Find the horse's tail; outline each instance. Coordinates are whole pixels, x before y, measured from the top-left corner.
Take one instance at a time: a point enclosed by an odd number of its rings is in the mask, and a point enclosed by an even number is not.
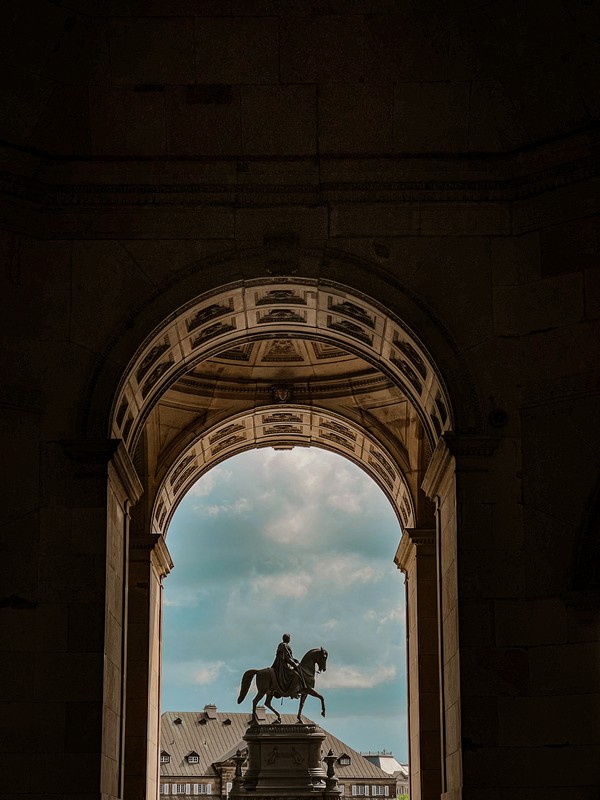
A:
[[[249,670],[244,673],[242,678],[239,696],[238,695],[237,703],[239,704],[243,701],[246,696],[248,692],[253,678],[258,671],[259,670]]]

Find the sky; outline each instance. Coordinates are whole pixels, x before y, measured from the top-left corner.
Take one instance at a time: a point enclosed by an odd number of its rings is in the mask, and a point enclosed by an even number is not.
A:
[[[327,717],[321,719],[319,700],[308,697],[303,712],[357,751],[388,750],[403,762],[407,761],[407,722],[404,577],[392,561],[402,532],[390,503],[374,481],[353,463],[328,451],[299,447],[289,450],[259,449],[240,454],[213,468],[190,489],[176,511],[167,534],[167,544],[175,565],[164,586],[162,711],[195,711],[212,702],[222,711],[250,711],[254,689],[239,707],[236,702],[243,671],[270,666],[283,633],[290,632],[294,657],[300,659],[307,650],[323,646],[329,652],[327,671],[317,676],[316,689],[326,697]],[[280,713],[296,713],[298,700],[273,700]]]

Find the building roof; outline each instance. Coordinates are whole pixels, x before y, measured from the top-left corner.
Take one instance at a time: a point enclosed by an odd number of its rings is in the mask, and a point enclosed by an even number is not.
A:
[[[372,763],[378,766],[387,773],[395,776],[399,772],[401,777],[404,773],[408,774],[406,766],[402,765],[393,755],[391,752],[385,751],[381,751],[377,752],[365,752],[360,754]]]
[[[192,777],[217,775],[214,765],[228,760],[237,750],[246,747],[243,737],[246,731],[250,716],[248,712],[218,712],[214,706],[208,706],[201,712],[166,712],[162,715],[161,736],[161,752],[169,753],[170,763],[161,763],[161,777]],[[335,771],[340,782],[349,779],[367,780],[376,779],[390,780],[392,776],[367,760],[357,751],[322,728],[326,736],[323,746],[325,753],[331,749],[336,756],[348,755],[352,763],[346,766],[335,763]],[[295,724],[296,714],[282,714],[283,724]],[[185,758],[192,752],[198,753],[199,763],[189,764]],[[303,715],[302,721],[307,724],[318,724]],[[275,718],[273,714],[266,714],[265,719],[272,722]]]

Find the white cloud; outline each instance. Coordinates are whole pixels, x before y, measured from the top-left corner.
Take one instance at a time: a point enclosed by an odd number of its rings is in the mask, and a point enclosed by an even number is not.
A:
[[[253,592],[263,596],[264,599],[270,599],[275,600],[279,597],[295,598],[297,599],[307,596],[312,583],[312,577],[305,573],[288,572],[277,575],[267,575],[258,577],[252,580],[251,585]]]
[[[289,544],[300,539],[309,539],[314,538],[314,515],[309,508],[299,508],[295,509],[288,509],[283,513],[267,523],[263,528],[263,532],[266,537],[281,544]]]
[[[231,480],[232,474],[230,470],[222,466],[219,466],[212,469],[205,474],[188,490],[187,494],[191,496],[198,497],[208,496],[214,490],[218,483],[225,483]]]
[[[205,592],[202,588],[177,585],[174,581],[172,586],[168,585],[169,590],[165,592],[163,600],[163,606],[177,608],[193,608],[198,606]]]
[[[196,669],[195,670],[192,675],[192,683],[199,685],[207,685],[215,682],[219,676],[224,665],[224,662],[220,661],[206,664]]]
[[[222,515],[240,515],[252,509],[252,504],[246,497],[241,497],[232,503],[205,505],[196,505],[193,507],[195,512],[201,512],[213,518]]]
[[[331,689],[345,689],[349,688],[358,689],[370,689],[394,679],[396,676],[396,669],[395,665],[382,665],[374,669],[370,670],[348,665],[336,665],[333,670],[322,673],[319,679],[324,688]]]
[[[348,514],[359,515],[363,510],[363,504],[362,499],[358,494],[351,492],[345,493],[341,493],[337,493],[332,495],[328,498],[327,503],[330,507],[344,512]]]
[[[165,662],[165,673],[171,682],[180,685],[194,685],[203,686],[215,683],[222,675],[225,665],[224,661],[206,661],[198,659],[190,661],[170,662]]]

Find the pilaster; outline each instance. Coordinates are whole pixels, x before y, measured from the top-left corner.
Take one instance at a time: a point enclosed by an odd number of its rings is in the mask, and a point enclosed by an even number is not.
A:
[[[126,729],[126,771],[125,796],[151,798],[158,797],[159,777],[158,755],[160,736],[160,695],[162,620],[162,581],[174,567],[163,534],[148,534],[131,538],[129,549],[129,601],[128,628],[129,634],[127,656],[128,680]]]
[[[440,742],[438,630],[435,530],[420,528],[406,528],[396,553],[395,562],[406,576],[408,690],[409,694],[409,732],[411,795],[412,800],[438,800],[440,789],[440,765],[441,761]]]

